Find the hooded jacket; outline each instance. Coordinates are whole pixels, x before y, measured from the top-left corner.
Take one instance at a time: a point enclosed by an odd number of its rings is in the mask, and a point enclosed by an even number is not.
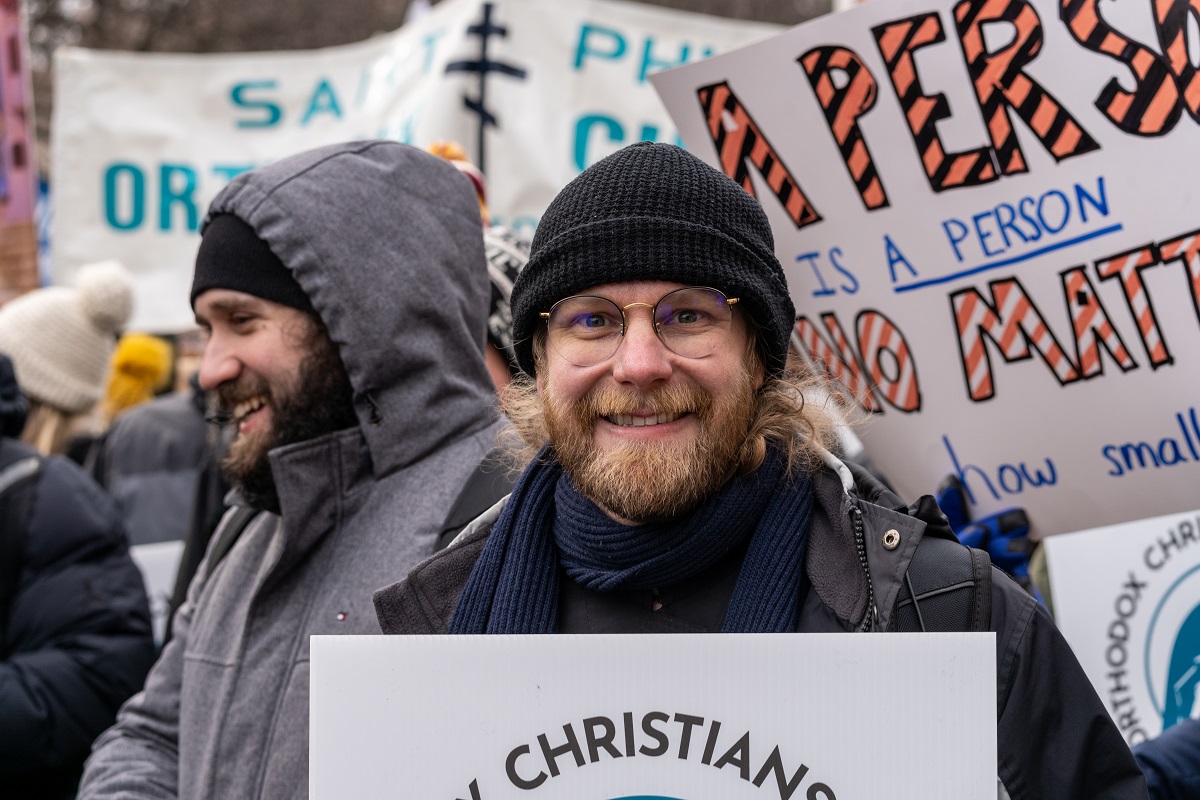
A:
[[[304,798],[308,793],[309,635],[379,633],[371,602],[371,591],[431,553],[445,517],[463,484],[493,444],[498,423],[491,384],[482,358],[489,292],[479,212],[469,180],[443,160],[393,142],[362,142],[316,149],[237,177],[214,200],[208,214],[233,213],[249,224],[293,274],[330,332],[353,387],[358,426],[270,452],[282,514],[259,513],[215,566],[203,561],[173,624],[173,636],[140,693],[122,708],[116,725],[98,740],[84,776],[82,798]]]
[[[1034,599],[998,570],[991,568],[990,629],[996,633],[998,776],[1011,800],[1146,800],[1146,786],[1136,762],[1064,639]],[[863,470],[853,471],[826,453],[827,466],[812,477],[816,501],[807,534],[805,569],[809,585],[798,613],[796,631],[824,633],[903,630],[962,631],[963,602],[943,604],[951,589],[917,593],[924,616],[913,626],[909,589],[921,583],[920,568],[911,569],[919,546],[928,539],[954,539],[946,520],[928,496],[908,508]],[[658,611],[650,612],[650,593],[602,594],[581,588],[564,578],[559,609],[559,629],[561,633],[719,632],[739,565],[725,563],[656,597]],[[419,565],[406,579],[376,592],[375,605],[386,634],[446,634],[458,601],[503,505],[498,504],[469,526],[452,545]],[[942,541],[937,557],[955,557],[962,548],[954,541]]]

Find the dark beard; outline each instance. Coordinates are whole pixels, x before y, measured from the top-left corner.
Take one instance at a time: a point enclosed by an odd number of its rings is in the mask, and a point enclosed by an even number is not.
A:
[[[234,442],[222,464],[223,473],[252,507],[280,514],[280,503],[268,455],[270,450],[287,445],[310,440],[326,434],[356,426],[357,420],[353,404],[353,391],[348,376],[324,325],[316,320],[304,343],[311,352],[302,360],[295,384],[272,391],[261,378],[254,377],[244,385],[221,386],[218,390],[218,405],[229,410],[242,398],[265,392],[272,415],[272,428],[265,442]]]

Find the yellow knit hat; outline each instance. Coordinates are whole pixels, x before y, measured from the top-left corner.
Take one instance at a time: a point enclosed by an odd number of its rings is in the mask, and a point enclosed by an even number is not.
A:
[[[109,421],[123,411],[150,399],[158,392],[165,388],[170,377],[172,364],[172,346],[159,337],[145,334],[131,333],[121,337],[112,356],[111,368],[104,403],[104,414]]]

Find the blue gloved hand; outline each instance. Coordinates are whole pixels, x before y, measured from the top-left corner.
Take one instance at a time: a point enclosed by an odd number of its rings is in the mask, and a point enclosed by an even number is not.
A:
[[[947,517],[955,534],[964,545],[987,552],[993,564],[1011,576],[1041,603],[1042,599],[1029,577],[1029,559],[1035,545],[1028,537],[1030,522],[1023,508],[1010,508],[976,520],[971,520],[969,506],[958,475],[948,475],[937,489],[936,498],[939,506]]]

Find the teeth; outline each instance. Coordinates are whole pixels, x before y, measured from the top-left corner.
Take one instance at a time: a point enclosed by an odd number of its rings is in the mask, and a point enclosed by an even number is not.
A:
[[[618,414],[606,418],[610,423],[620,426],[639,427],[650,426],[672,422],[683,415],[676,412],[676,414],[662,414],[646,417]]]
[[[240,420],[262,407],[265,403],[265,399],[260,396],[241,402],[234,407],[232,415],[235,420]]]

